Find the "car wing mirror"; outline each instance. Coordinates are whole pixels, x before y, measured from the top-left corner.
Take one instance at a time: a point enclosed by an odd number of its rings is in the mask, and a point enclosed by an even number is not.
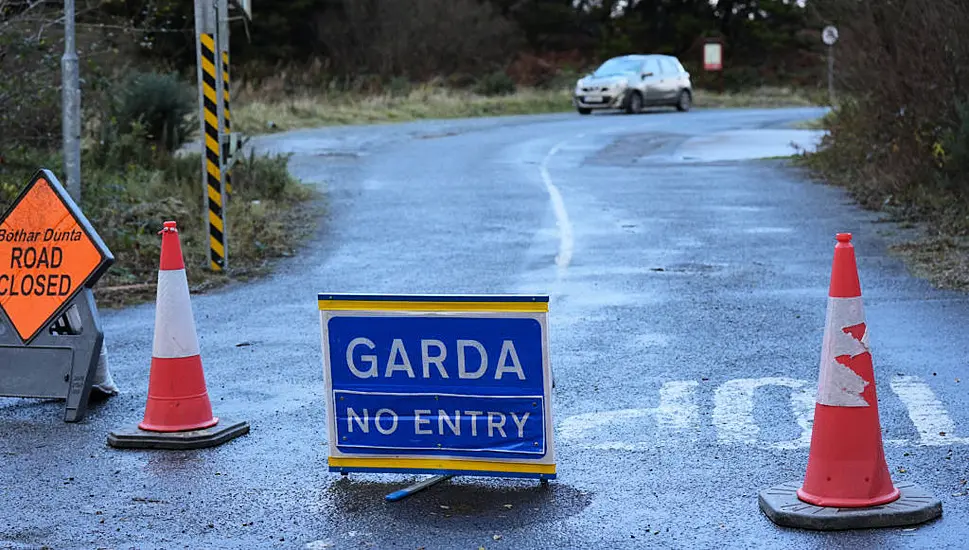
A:
[[[648,77],[651,77],[655,74],[652,72],[644,72],[641,78],[644,79]]]

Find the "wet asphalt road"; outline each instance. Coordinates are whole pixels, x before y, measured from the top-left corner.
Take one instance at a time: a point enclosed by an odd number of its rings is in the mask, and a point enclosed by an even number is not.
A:
[[[112,372],[124,393],[92,408],[83,424],[63,424],[60,403],[0,399],[0,548],[176,548],[707,548],[960,548],[969,540],[969,475],[967,375],[969,297],[931,289],[886,253],[898,229],[855,207],[842,191],[815,183],[778,160],[697,162],[677,153],[693,136],[774,127],[817,116],[817,109],[654,113],[638,116],[543,116],[300,131],[259,139],[257,149],[294,152],[290,169],[307,183],[325,185],[330,211],[318,237],[268,279],[193,298],[205,369],[216,414],[250,421],[251,434],[215,449],[184,452],[118,451],[105,446],[108,430],[140,420],[145,402],[153,325],[153,305],[104,313]],[[546,488],[529,481],[459,478],[399,503],[387,505],[382,497],[416,477],[354,474],[348,480],[327,472],[317,292],[460,293],[544,292],[551,295],[551,356],[557,384],[554,394],[559,479]],[[943,500],[944,518],[918,528],[823,534],[778,528],[757,509],[758,490],[802,478],[808,454],[803,430],[816,381],[834,233],[854,232],[872,342],[888,463],[896,481],[915,481]],[[754,399],[743,401],[744,388],[758,387]]]

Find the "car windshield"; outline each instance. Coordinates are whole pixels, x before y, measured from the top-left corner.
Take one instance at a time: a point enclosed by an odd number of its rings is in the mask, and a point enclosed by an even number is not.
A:
[[[636,72],[642,64],[642,60],[625,58],[614,58],[605,62],[594,72],[594,76],[608,76]]]

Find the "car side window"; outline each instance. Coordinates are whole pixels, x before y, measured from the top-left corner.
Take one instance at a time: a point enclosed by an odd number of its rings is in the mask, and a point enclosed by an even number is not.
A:
[[[647,74],[651,73],[655,76],[660,76],[660,68],[655,58],[650,58],[645,61],[643,67],[643,74]]]
[[[673,62],[668,59],[662,58],[664,59],[660,59],[660,64],[662,68],[662,72],[666,75],[673,76],[679,73],[676,67]]]

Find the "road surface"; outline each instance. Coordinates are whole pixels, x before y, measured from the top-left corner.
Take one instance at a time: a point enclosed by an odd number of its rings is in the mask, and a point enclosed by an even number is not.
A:
[[[326,185],[329,213],[317,237],[267,279],[193,298],[208,386],[217,415],[249,420],[252,433],[215,449],[185,452],[120,451],[105,446],[108,430],[140,420],[144,410],[154,317],[152,304],[104,313],[112,371],[123,393],[91,409],[83,424],[62,423],[60,402],[0,399],[0,548],[399,548],[454,549],[607,548],[963,548],[969,538],[969,448],[968,297],[932,289],[886,253],[895,227],[857,208],[841,190],[820,185],[779,160],[738,160],[736,139],[818,116],[818,109],[789,110],[717,110],[620,116],[555,115],[310,130],[260,138],[258,150],[293,152],[291,171],[310,185]],[[419,478],[399,475],[352,475],[347,479],[328,473],[317,292],[456,293],[549,293],[558,477],[547,489],[532,481],[458,478],[394,505],[382,496]],[[943,519],[917,528],[822,534],[776,527],[758,510],[758,490],[804,477],[834,238],[841,230],[854,233],[874,355],[887,460],[896,481],[916,481],[944,502]],[[718,158],[716,144],[732,137],[733,148]]]

